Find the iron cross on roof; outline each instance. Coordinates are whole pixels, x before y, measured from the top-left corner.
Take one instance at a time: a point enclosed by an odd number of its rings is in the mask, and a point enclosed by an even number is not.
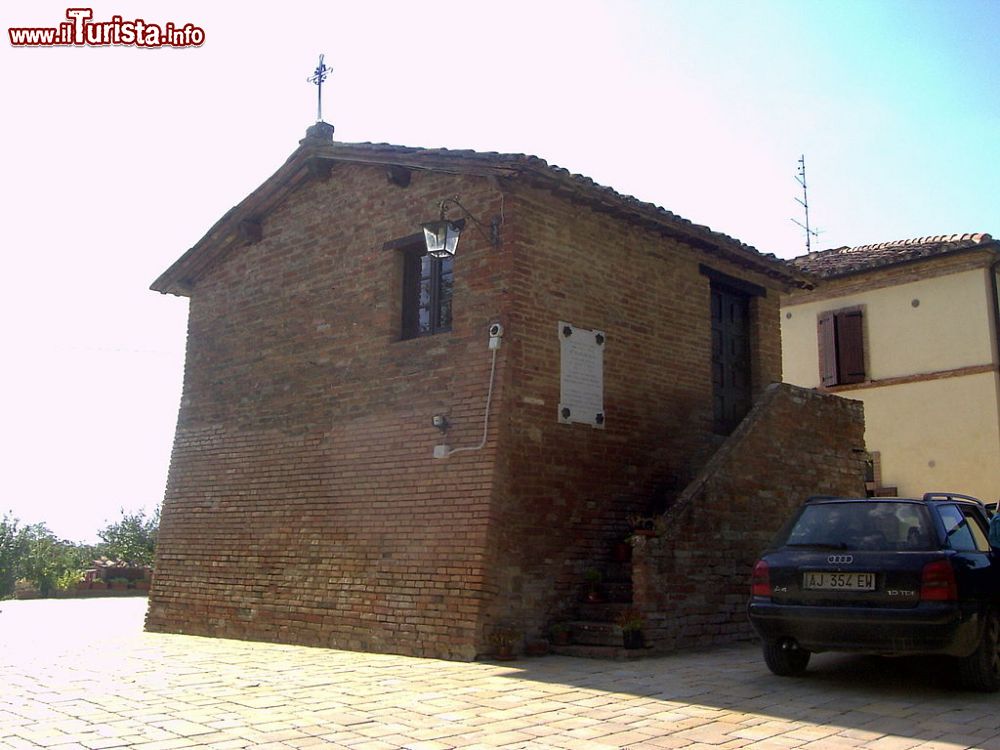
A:
[[[316,84],[318,89],[318,97],[317,122],[322,122],[322,85],[331,69],[324,64],[324,54],[319,54],[319,62],[312,76],[306,79],[308,82]]]

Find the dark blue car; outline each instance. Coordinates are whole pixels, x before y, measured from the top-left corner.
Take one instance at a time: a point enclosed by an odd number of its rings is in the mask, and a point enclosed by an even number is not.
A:
[[[1000,688],[1000,551],[989,543],[989,518],[985,506],[975,498],[951,493],[929,493],[920,498],[809,498],[754,566],[748,611],[751,623],[763,641],[764,659],[771,671],[781,676],[804,673],[812,652],[835,651],[884,655],[944,655],[956,658],[957,673],[966,687],[991,692]]]

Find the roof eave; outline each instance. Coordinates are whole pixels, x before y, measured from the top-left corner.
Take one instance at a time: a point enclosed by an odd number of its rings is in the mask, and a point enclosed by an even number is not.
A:
[[[183,296],[189,296],[199,274],[234,247],[247,244],[252,240],[252,226],[258,224],[265,214],[282,201],[293,189],[317,172],[316,165],[320,164],[320,155],[315,145],[304,142],[277,171],[242,201],[224,214],[195,245],[188,250],[154,281],[149,288],[155,291]]]
[[[945,258],[953,258],[961,255],[979,253],[1000,255],[1000,240],[992,240],[983,243],[954,249],[928,255],[909,257],[877,264],[861,268],[853,268],[840,272],[821,274],[813,272],[810,274],[821,283],[826,283],[863,275],[877,273],[889,269],[921,263],[930,263]],[[811,272],[802,272],[808,274]]]
[[[551,167],[536,157],[507,157],[458,151],[447,153],[432,150],[367,144],[321,142],[307,137],[278,170],[247,197],[221,217],[204,236],[154,281],[150,288],[161,293],[189,296],[199,275],[232,249],[253,241],[253,228],[294,189],[314,175],[327,175],[334,164],[339,162],[375,165],[391,165],[414,169],[512,179],[523,178],[529,183],[557,194],[568,194],[598,210],[641,225],[763,276],[782,289],[812,289],[816,284],[816,276],[798,270],[773,256],[765,255],[733,238],[673,215],[660,207],[621,194],[563,170]]]

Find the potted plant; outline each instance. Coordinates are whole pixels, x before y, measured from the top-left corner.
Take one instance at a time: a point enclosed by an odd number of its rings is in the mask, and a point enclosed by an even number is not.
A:
[[[127,590],[129,583],[129,579],[126,577],[115,577],[111,579],[110,586],[111,590]]]
[[[600,586],[602,578],[601,572],[594,568],[590,568],[585,573],[585,578],[587,585],[586,601],[592,603],[597,603],[602,601]]]
[[[515,648],[520,636],[519,632],[514,628],[507,626],[499,626],[493,630],[489,638],[490,642],[494,648],[494,658],[498,660],[511,660],[516,659]]]
[[[550,628],[550,634],[552,641],[555,645],[567,645],[570,643],[571,631],[571,626],[565,622],[560,622],[553,624]]]
[[[626,649],[637,649],[644,647],[644,639],[642,628],[644,624],[644,620],[642,614],[637,610],[633,608],[628,608],[619,614],[616,621],[622,631],[623,637],[623,644]]]

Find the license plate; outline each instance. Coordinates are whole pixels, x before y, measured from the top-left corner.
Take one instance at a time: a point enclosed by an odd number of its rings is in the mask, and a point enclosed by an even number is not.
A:
[[[840,590],[871,591],[875,590],[875,573],[867,572],[853,572],[849,573],[809,571],[804,573],[803,588],[815,590]]]

